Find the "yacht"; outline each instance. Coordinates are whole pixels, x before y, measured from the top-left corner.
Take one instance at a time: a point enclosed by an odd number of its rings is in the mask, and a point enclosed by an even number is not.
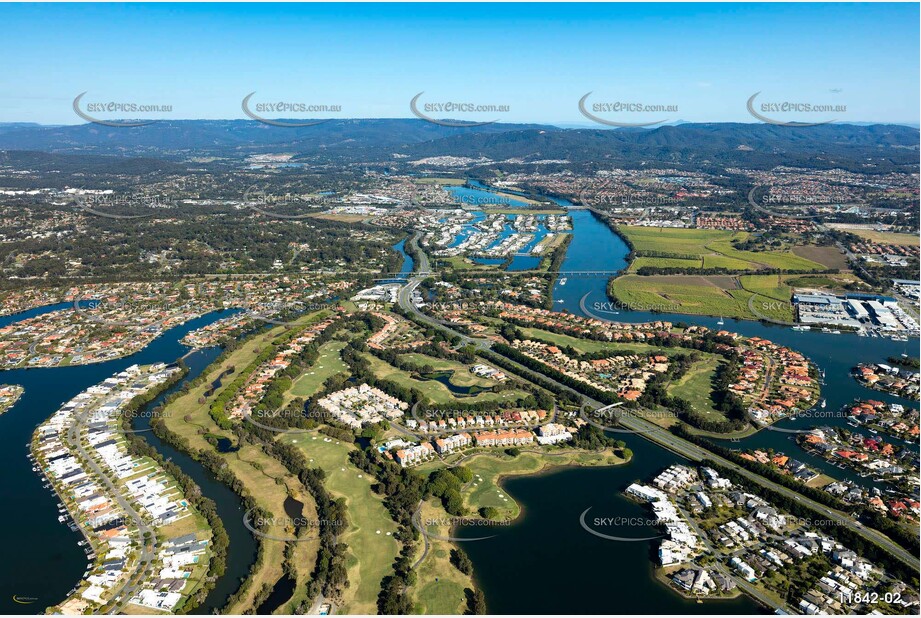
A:
[[[559,284],[561,286],[562,286],[566,285],[568,279],[565,277],[564,277],[560,279]]]
[[[820,406],[822,409],[826,408],[826,399],[823,398],[821,401]]]
[[[717,325],[724,325],[724,322],[722,317],[720,315],[720,318],[718,322],[717,321]]]

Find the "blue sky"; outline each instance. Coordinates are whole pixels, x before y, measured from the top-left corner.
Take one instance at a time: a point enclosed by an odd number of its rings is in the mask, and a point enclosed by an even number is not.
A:
[[[625,101],[677,106],[678,112],[663,115],[669,120],[754,122],[744,107],[749,96],[761,90],[761,100],[846,105],[840,121],[919,122],[919,6],[915,4],[504,4],[412,4],[246,5],[242,4],[1,5],[0,120],[71,124],[82,122],[71,109],[74,96],[87,90],[87,101],[172,105],[171,118],[242,118],[241,99],[256,90],[255,100],[341,105],[340,117],[410,117],[409,100],[422,90],[429,102],[447,101],[510,106],[508,112],[492,116],[515,122],[586,123],[577,106],[580,97],[592,90],[590,102]]]

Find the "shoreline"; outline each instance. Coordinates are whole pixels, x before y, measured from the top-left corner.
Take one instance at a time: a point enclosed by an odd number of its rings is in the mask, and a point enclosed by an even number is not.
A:
[[[696,604],[703,604],[707,602],[732,601],[737,599],[746,594],[736,586],[733,593],[726,595],[700,596],[691,594],[676,587],[668,577],[670,574],[667,567],[658,567],[651,565],[653,578],[683,599]],[[672,572],[675,572],[693,564],[686,565],[675,565]],[[750,599],[757,601],[754,597],[749,596]]]
[[[477,515],[477,518],[504,524],[511,525],[523,519],[525,515],[525,508],[506,490],[504,483],[510,479],[526,477],[538,477],[556,473],[569,468],[610,467],[618,467],[626,465],[632,462],[633,456],[627,459],[622,459],[614,453],[612,448],[601,451],[587,451],[575,449],[571,449],[566,451],[555,453],[521,450],[520,456],[526,454],[538,456],[541,460],[542,465],[539,469],[529,472],[503,472],[497,473],[493,482],[496,488],[500,490],[514,503],[517,513],[515,517],[504,520],[488,520]],[[577,457],[583,453],[597,453],[602,456],[614,457],[620,460],[616,463],[579,463],[571,461],[564,463],[556,463],[546,460],[545,457],[564,456]],[[474,453],[471,457],[496,455],[505,451]],[[459,526],[454,524],[449,531],[453,537]]]

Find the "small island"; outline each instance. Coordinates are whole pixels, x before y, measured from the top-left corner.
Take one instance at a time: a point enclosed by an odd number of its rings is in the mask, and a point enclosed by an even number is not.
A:
[[[0,415],[1,415],[8,411],[17,402],[24,392],[24,388],[19,385],[12,385],[0,384]]]

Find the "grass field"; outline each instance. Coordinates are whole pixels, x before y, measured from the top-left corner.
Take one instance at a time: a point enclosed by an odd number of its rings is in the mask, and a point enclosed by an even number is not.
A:
[[[292,385],[289,394],[294,397],[309,398],[319,390],[328,378],[339,373],[348,372],[348,367],[341,359],[340,352],[346,345],[344,341],[333,340],[322,345],[319,350],[319,358],[316,363],[299,376]]]
[[[507,456],[501,449],[489,449],[447,458],[450,463],[460,463],[474,472],[473,480],[460,491],[471,516],[475,516],[479,508],[491,506],[500,511],[499,519],[516,519],[520,514],[520,505],[501,488],[501,480],[506,477],[536,474],[552,467],[575,465],[585,466],[614,465],[625,463],[623,459],[610,451],[595,452],[562,448],[545,450],[540,447],[526,448],[516,457]],[[438,460],[419,466],[418,471],[424,475],[443,466]]]
[[[866,229],[846,229],[847,232],[876,243],[885,244],[915,246],[919,246],[919,236],[914,234],[910,234],[889,232]]]
[[[482,270],[491,271],[498,270],[498,265],[478,264],[462,256],[450,256],[452,257],[437,258],[436,262],[449,267],[454,270]]]
[[[643,267],[670,268],[701,268],[702,264],[703,258],[696,259],[674,258],[646,257],[637,257],[631,263],[629,267],[629,271],[636,271]]]
[[[764,251],[744,251],[734,248],[732,241],[745,241],[750,235],[746,232],[736,232],[724,230],[709,230],[621,226],[618,230],[628,236],[637,252],[654,252],[665,254],[652,258],[642,257],[638,259],[657,261],[641,263],[637,266],[631,265],[631,271],[643,266],[694,268],[723,268],[734,271],[757,270],[768,268],[786,270],[807,271],[824,270],[827,266],[784,250]],[[700,262],[685,256],[700,256]]]
[[[694,410],[712,419],[719,420],[725,419],[725,415],[714,408],[711,398],[712,386],[712,381],[717,368],[722,363],[720,357],[713,355],[708,355],[703,359],[694,364],[688,372],[677,381],[672,383],[667,389],[668,395],[680,397],[689,401]]]
[[[485,388],[489,388],[498,384],[496,381],[479,377],[472,373],[467,366],[457,362],[445,359],[441,359],[426,355],[417,353],[409,353],[400,355],[401,359],[409,362],[420,369],[427,364],[437,371],[453,371],[450,382],[460,387],[477,386]]]
[[[766,285],[765,281],[776,280],[776,276],[767,275],[743,276],[738,279],[731,277],[710,277],[687,275],[649,276],[627,275],[615,279],[611,285],[612,296],[628,306],[650,309],[663,312],[718,316],[742,319],[760,319],[748,306],[753,296],[758,313],[769,318],[789,322],[793,316],[789,290]]]
[[[450,552],[454,544],[434,537],[450,536],[451,527],[445,523],[449,519],[440,504],[429,500],[423,502],[420,521],[428,523],[426,529],[431,535],[428,540],[430,546],[429,551],[424,560],[416,568],[416,584],[409,589],[414,601],[416,612],[423,615],[462,615],[466,607],[465,588],[474,588],[472,578],[460,572],[450,561]],[[420,543],[420,554],[424,544]]]
[[[214,447],[198,432],[203,429],[207,434],[227,438],[234,443],[239,442],[232,432],[221,430],[211,418],[208,411],[211,402],[221,389],[200,404],[199,400],[214,380],[232,364],[239,370],[247,366],[258,354],[257,349],[264,349],[274,337],[285,332],[284,326],[246,340],[222,362],[211,366],[205,372],[205,381],[173,401],[164,411],[163,421],[168,429],[186,440],[191,449],[215,453]],[[315,506],[305,488],[275,459],[268,456],[256,445],[244,445],[239,451],[220,454],[230,469],[260,506],[278,516],[284,515],[284,499],[290,494],[305,504],[305,517],[316,517]],[[252,608],[254,597],[265,584],[272,585],[281,578],[285,543],[278,541],[264,541],[265,558],[257,571],[250,574],[252,583],[247,592],[229,609],[229,613],[241,614]],[[303,588],[309,579],[316,553],[316,542],[297,543],[296,551],[298,556],[297,589]],[[269,533],[276,536],[289,536],[294,532],[279,525],[270,527]],[[302,325],[315,320],[326,312],[301,317],[297,322]],[[224,385],[230,384],[237,375],[233,374],[222,379]]]
[[[667,355],[676,351],[672,349],[662,349],[651,345],[636,343],[628,343],[606,342],[582,339],[535,328],[527,327],[520,329],[527,337],[551,342],[559,346],[570,346],[583,353],[587,353],[602,350],[616,351],[621,350],[642,353],[661,353]]]
[[[347,562],[349,586],[344,592],[342,605],[338,609],[341,614],[377,614],[376,601],[381,588],[381,580],[392,571],[393,562],[399,552],[399,545],[392,535],[398,529],[383,504],[381,497],[374,493],[371,487],[375,480],[362,472],[349,462],[348,455],[354,446],[336,441],[318,432],[311,432],[294,435],[284,435],[280,439],[297,445],[308,459],[310,465],[322,468],[327,474],[324,485],[334,498],[345,498],[349,520],[347,531],[339,538],[349,546],[349,556]]]
[[[852,284],[856,283],[864,287],[867,287],[859,278],[850,273],[841,273],[837,274],[805,275],[788,275],[784,277],[784,283],[791,288],[823,288],[833,290],[844,290],[845,284]]]
[[[501,488],[502,479],[513,476],[537,474],[558,467],[574,465],[593,466],[622,464],[626,461],[609,451],[591,452],[561,449],[537,452],[524,451],[514,459],[500,450],[479,452],[472,455],[460,455],[457,459],[473,472],[473,479],[461,491],[470,517],[476,517],[479,507],[492,506],[500,510],[499,520],[513,520],[521,514],[520,505]],[[451,543],[429,537],[431,546],[428,554],[417,568],[417,582],[410,590],[414,597],[417,614],[463,614],[466,606],[464,588],[472,588],[472,581],[450,564]],[[440,505],[427,500],[423,505],[421,514],[423,523],[430,534],[440,536],[450,536],[450,526],[438,524],[450,520]],[[442,462],[429,462],[416,470],[422,475],[442,467]],[[503,525],[492,528],[484,527],[482,535],[502,534]]]
[[[455,401],[470,403],[484,401],[513,401],[527,395],[524,391],[515,389],[498,392],[482,392],[472,396],[458,397],[449,390],[447,386],[434,380],[416,380],[407,372],[401,370],[369,354],[362,355],[370,362],[372,370],[377,377],[393,381],[408,388],[415,388],[422,392],[431,402],[438,404],[449,404]],[[455,365],[462,368],[465,373],[467,369],[462,365],[455,363]],[[497,384],[496,382],[487,380],[490,385]]]
[[[792,251],[799,256],[821,264],[830,269],[837,269],[843,271],[849,270],[846,256],[835,246],[800,245],[792,247]]]

